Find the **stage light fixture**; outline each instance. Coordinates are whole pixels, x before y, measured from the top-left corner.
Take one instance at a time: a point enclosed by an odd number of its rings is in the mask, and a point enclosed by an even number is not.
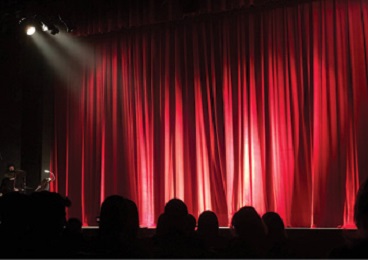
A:
[[[42,24],[42,31],[47,31],[48,30],[48,26],[43,23]]]
[[[24,30],[26,34],[30,36],[34,34],[36,31],[36,24],[34,20],[35,19],[29,18],[23,18],[19,20],[19,25],[21,26],[22,30]]]
[[[36,32],[36,28],[33,26],[27,26],[26,29],[26,34],[30,36],[34,34]]]
[[[49,28],[51,34],[54,35],[58,33],[59,33],[59,29],[54,25],[51,25]]]
[[[40,21],[42,25],[43,30],[45,31],[49,31],[50,33],[50,34],[54,35],[58,33],[59,33],[59,29],[56,26],[52,19],[51,19],[47,16],[45,16],[39,15],[38,18]]]
[[[53,35],[59,33],[59,29],[52,20],[51,20],[47,17],[40,15],[36,15],[32,17],[26,17],[22,18],[19,20],[19,24],[25,31],[27,35],[33,35],[37,30],[41,31],[41,30],[45,32],[48,31]]]

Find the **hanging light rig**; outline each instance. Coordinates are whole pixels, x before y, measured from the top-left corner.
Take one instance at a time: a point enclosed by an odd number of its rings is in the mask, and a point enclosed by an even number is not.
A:
[[[38,23],[34,18],[21,18],[19,22],[20,25],[27,35],[31,36],[32,35],[37,31]]]
[[[48,18],[43,16],[37,15],[36,15],[32,17],[24,17],[19,20],[19,23],[22,28],[28,36],[34,35],[37,31],[49,32],[52,35],[57,35],[60,31],[57,25]],[[62,25],[69,34],[71,32],[76,28],[68,22],[59,15],[58,15],[57,19],[57,23]]]

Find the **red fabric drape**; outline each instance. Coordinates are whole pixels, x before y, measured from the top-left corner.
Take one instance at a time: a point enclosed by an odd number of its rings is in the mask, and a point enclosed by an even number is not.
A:
[[[70,197],[73,202],[69,215],[81,217],[85,225],[94,225],[100,204],[107,195],[120,194],[134,200],[139,208],[141,226],[153,226],[168,200],[174,197],[183,199],[194,216],[209,208],[218,214],[221,225],[227,225],[233,213],[242,205],[252,205],[261,213],[271,210],[278,212],[289,226],[306,226],[333,227],[353,224],[353,204],[359,181],[367,176],[368,130],[367,54],[368,34],[368,2],[362,1],[325,0],[257,12],[238,12],[179,23],[170,23],[86,39],[93,50],[94,55],[88,63],[77,67],[77,73],[65,76],[55,91],[55,138],[51,166],[58,178],[51,188]]]

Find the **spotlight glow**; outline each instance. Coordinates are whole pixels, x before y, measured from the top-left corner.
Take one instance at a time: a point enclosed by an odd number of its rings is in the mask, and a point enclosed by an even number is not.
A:
[[[47,31],[48,30],[48,26],[44,24],[42,24],[42,29],[43,31]]]
[[[28,35],[32,35],[36,32],[36,28],[34,26],[30,26],[26,28],[26,34]]]

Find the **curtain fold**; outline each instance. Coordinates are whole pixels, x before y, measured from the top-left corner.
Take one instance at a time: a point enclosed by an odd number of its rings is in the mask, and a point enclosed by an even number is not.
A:
[[[368,121],[367,58],[368,26],[368,4],[364,1],[324,0],[253,12],[239,12],[193,20],[185,23],[170,23],[86,39],[94,53],[90,63],[78,66],[77,73],[65,77],[55,88],[55,128],[51,167],[58,177],[50,188],[70,197],[73,203],[68,215],[82,217],[84,225],[94,225],[100,204],[109,194],[120,194],[134,200],[138,205],[141,226],[154,226],[167,201],[174,197],[184,200],[192,214],[197,217],[204,210],[216,211],[221,225],[228,225],[234,212],[244,205],[253,205],[261,215],[267,211],[277,211],[289,227],[332,227],[352,225],[354,200],[360,182],[368,176]]]

